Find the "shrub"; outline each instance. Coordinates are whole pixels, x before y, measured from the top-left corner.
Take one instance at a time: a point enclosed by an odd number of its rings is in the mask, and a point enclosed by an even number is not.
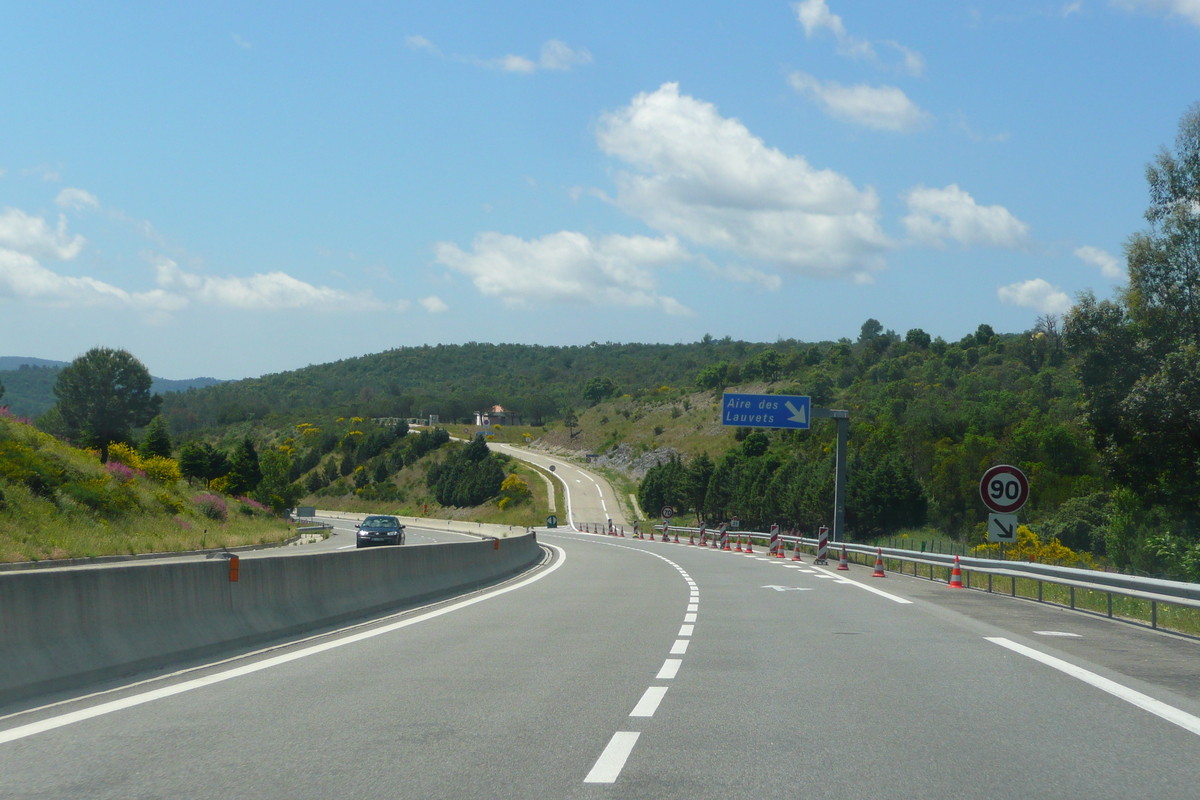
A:
[[[182,480],[181,470],[177,461],[170,458],[155,455],[142,460],[142,469],[148,478],[158,483],[170,486],[175,484]]]
[[[228,516],[228,509],[226,504],[222,498],[216,495],[210,494],[205,494],[193,498],[192,502],[199,513],[206,517],[215,521],[225,521]]]
[[[119,461],[108,461],[104,467],[106,472],[122,483],[133,480],[137,474],[134,469]]]
[[[135,470],[142,469],[142,461],[141,457],[136,449],[125,443],[111,442],[109,445],[109,462],[116,461],[121,463]]]
[[[155,494],[155,497],[162,506],[169,511],[177,514],[182,512],[185,507],[183,502],[164,491],[161,491]]]

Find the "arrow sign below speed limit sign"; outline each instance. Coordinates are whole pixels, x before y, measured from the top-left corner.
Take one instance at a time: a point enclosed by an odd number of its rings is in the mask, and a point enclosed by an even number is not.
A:
[[[986,470],[980,484],[981,498],[988,509],[997,514],[1011,514],[1024,506],[1029,496],[1029,485],[1027,477],[1019,468],[1009,465],[998,465]]]

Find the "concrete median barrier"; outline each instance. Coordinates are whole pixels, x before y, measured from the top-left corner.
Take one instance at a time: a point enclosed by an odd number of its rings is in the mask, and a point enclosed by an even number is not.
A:
[[[284,558],[242,559],[233,582],[228,559],[180,563],[139,563],[0,574],[0,706],[53,692],[74,689],[136,673],[290,636],[304,631],[466,592],[498,581],[534,566],[543,556],[533,534],[499,540],[305,554]]]

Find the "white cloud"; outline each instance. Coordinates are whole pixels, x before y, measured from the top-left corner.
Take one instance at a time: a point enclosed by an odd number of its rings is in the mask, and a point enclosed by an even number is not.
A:
[[[1074,0],[1076,1],[1065,4],[1064,5],[1061,10],[1061,14],[1064,18],[1076,13],[1080,13],[1083,8],[1082,0]]]
[[[419,35],[411,35],[405,38],[406,46],[414,50],[422,50],[437,53],[438,49],[430,40],[423,36]]]
[[[500,298],[507,306],[516,307],[564,303],[575,304],[657,307],[671,314],[690,313],[675,299],[658,295],[651,269],[670,265],[689,259],[689,254],[672,238],[657,239],[643,236],[612,235],[593,240],[579,232],[563,231],[531,240],[493,232],[480,233],[475,239],[470,254],[449,241],[435,245],[435,262],[470,277],[478,290],[485,295]]]
[[[676,83],[665,84],[655,92],[638,94],[626,108],[602,116],[597,132],[599,147],[639,171],[618,173],[616,204],[658,230],[807,275],[862,277],[883,267],[882,254],[895,245],[879,227],[879,200],[873,189],[859,190],[848,178],[833,171],[813,169],[802,156],[790,156],[767,146],[736,119],[722,118],[713,105],[679,93]]]
[[[1151,12],[1163,13],[1169,16],[1176,16],[1181,17],[1195,25],[1200,26],[1200,0],[1113,0],[1114,4],[1130,10],[1143,10]]]
[[[910,213],[901,220],[912,239],[942,247],[945,239],[954,239],[964,246],[983,245],[1004,248],[1020,248],[1028,245],[1029,227],[1001,205],[979,206],[970,194],[953,184],[941,189],[918,186],[904,196]]]
[[[64,276],[47,269],[32,256],[0,247],[0,296],[54,306],[72,308],[105,305],[126,307],[154,311],[176,310],[188,304],[185,298],[160,290],[141,293],[132,293],[89,277]]]
[[[76,188],[64,188],[57,196],[55,202],[60,208],[78,210],[89,208],[98,209],[100,205],[96,197],[87,191]]]
[[[789,75],[789,82],[796,91],[814,101],[833,117],[875,129],[905,132],[927,127],[931,121],[931,116],[910,100],[904,92],[897,87],[887,86],[872,87],[864,84],[845,86],[833,81],[823,82],[806,73],[798,71]]]
[[[585,48],[574,48],[560,40],[552,39],[543,43],[537,60],[518,54],[508,54],[502,57],[490,59],[484,59],[471,55],[453,55],[452,59],[477,66],[506,72],[522,74],[531,74],[541,70],[568,71],[574,67],[592,63],[593,59],[591,53]],[[436,55],[442,55],[437,47],[423,36],[416,35],[407,37],[405,43],[410,49],[426,51]]]
[[[361,306],[366,303],[377,307],[377,302],[324,286],[315,286],[281,272],[260,273],[245,277],[218,277],[204,276],[183,271],[174,260],[158,257],[154,262],[157,283],[162,288],[171,290],[206,304],[249,311],[290,310],[308,308],[319,310],[331,310],[335,306],[343,307],[347,304]]]
[[[436,295],[418,299],[419,304],[429,313],[441,313],[447,311],[449,306]]]
[[[1040,278],[997,288],[997,295],[1002,303],[1030,308],[1044,314],[1063,314],[1070,310],[1072,303],[1067,294]]]
[[[237,33],[231,33],[231,38],[234,44],[240,48],[248,50],[251,49],[251,43]]]
[[[540,65],[543,69],[560,70],[568,70],[577,65],[585,65],[592,62],[592,57],[589,51],[583,48],[573,49],[565,43],[559,40],[549,40],[541,47]]]
[[[805,32],[806,38],[810,39],[823,30],[832,32],[838,43],[839,54],[853,58],[864,59],[878,63],[879,59],[873,43],[868,40],[852,36],[847,31],[841,17],[831,12],[825,0],[802,0],[792,6]],[[897,68],[914,76],[919,76],[923,74],[925,66],[924,58],[921,54],[894,41],[887,40],[883,43],[897,50],[901,57],[901,63]]]
[[[1104,277],[1114,279],[1124,279],[1126,275],[1117,258],[1101,248],[1090,246],[1083,246],[1074,250],[1074,254],[1083,261],[1091,266],[1098,268]]]
[[[754,268],[738,264],[733,264],[721,266],[705,262],[704,267],[713,274],[730,281],[756,284],[769,291],[778,291],[782,286],[782,279],[777,275],[773,275]]]
[[[86,240],[81,235],[69,236],[66,231],[67,222],[64,215],[59,215],[57,228],[52,229],[42,217],[31,216],[16,208],[7,207],[0,211],[0,246],[38,258],[50,258],[67,261],[78,255]]]
[[[536,63],[522,56],[510,54],[490,62],[493,66],[507,72],[524,73],[532,73],[536,71],[537,67]]]

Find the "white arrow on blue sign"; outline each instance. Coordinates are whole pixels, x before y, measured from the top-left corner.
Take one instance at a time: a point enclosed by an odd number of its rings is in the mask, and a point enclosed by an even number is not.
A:
[[[731,426],[799,429],[806,429],[810,428],[811,406],[811,398],[807,396],[763,395],[756,394],[724,393],[722,404],[722,424]]]

